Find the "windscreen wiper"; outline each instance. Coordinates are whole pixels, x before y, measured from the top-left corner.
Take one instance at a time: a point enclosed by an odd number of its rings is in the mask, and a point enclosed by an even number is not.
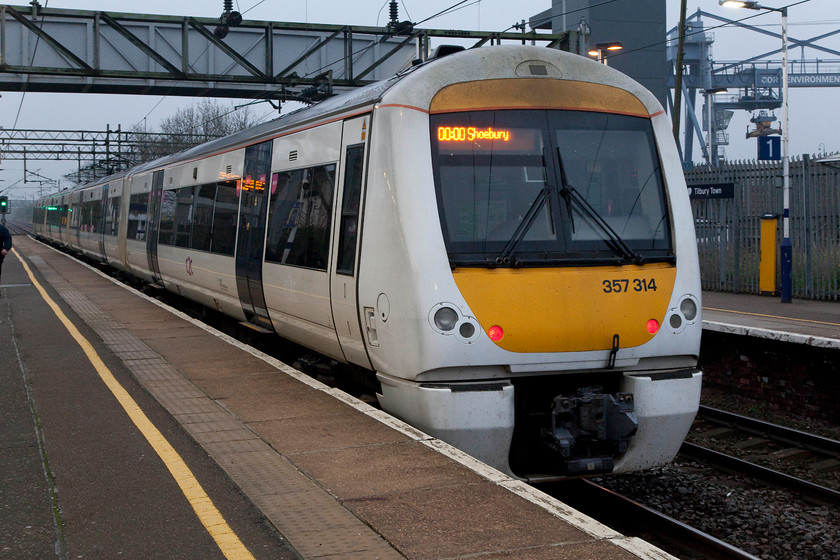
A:
[[[495,265],[504,265],[511,264],[511,255],[519,244],[524,238],[539,213],[548,200],[551,188],[547,186],[540,190],[534,201],[517,227],[512,236],[500,254],[495,260]]]
[[[642,256],[631,249],[621,237],[589,202],[568,182],[559,147],[557,152],[560,169],[560,175],[562,186],[560,192],[566,202],[569,214],[572,214],[571,202],[574,202],[592,222],[598,226],[607,237],[607,244],[627,262],[640,264],[645,260]],[[570,221],[573,233],[574,231],[574,222]]]

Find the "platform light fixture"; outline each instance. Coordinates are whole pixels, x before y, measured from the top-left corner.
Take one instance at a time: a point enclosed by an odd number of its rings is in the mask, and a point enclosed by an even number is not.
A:
[[[781,267],[781,303],[791,303],[792,297],[792,244],[790,238],[790,180],[789,157],[789,131],[788,94],[789,81],[788,74],[787,41],[787,7],[777,8],[763,6],[754,1],[719,0],[720,6],[780,12],[782,21],[781,35],[782,43],[782,62],[783,66],[782,79],[782,105],[783,113],[782,136],[783,188],[783,237],[780,249]]]
[[[714,156],[714,146],[717,142],[714,132],[713,113],[714,97],[720,94],[727,93],[728,89],[724,87],[717,87],[704,90],[706,100],[708,135],[708,142],[707,151],[709,164],[716,167],[718,163]]]
[[[721,6],[731,8],[744,8],[755,9],[759,8],[758,3],[753,1],[727,0],[720,0],[719,3]]]
[[[622,50],[623,46],[621,42],[605,42],[603,43],[597,43],[594,48],[591,48],[588,52],[589,55],[597,58],[597,61],[607,66],[607,60],[605,54],[608,51],[615,51]]]

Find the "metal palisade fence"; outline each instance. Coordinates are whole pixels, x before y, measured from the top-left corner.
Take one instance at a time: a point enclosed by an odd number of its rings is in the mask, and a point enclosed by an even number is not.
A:
[[[782,240],[783,182],[782,162],[729,162],[715,168],[704,166],[686,170],[685,175],[694,214],[703,290],[760,294],[759,277],[762,220],[777,216],[775,251],[778,264],[778,249]],[[792,246],[792,297],[840,302],[840,162],[822,162],[820,157],[805,155],[790,161],[790,235]],[[775,285],[779,286],[779,268],[777,264]]]

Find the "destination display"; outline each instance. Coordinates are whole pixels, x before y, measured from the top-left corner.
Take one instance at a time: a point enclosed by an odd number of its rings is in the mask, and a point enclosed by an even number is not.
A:
[[[510,141],[511,137],[511,131],[503,129],[494,129],[492,126],[485,129],[480,129],[475,127],[453,126],[439,126],[437,132],[438,140],[442,142],[469,142],[477,140],[498,140],[506,142]]]
[[[539,128],[523,127],[508,127],[460,125],[456,123],[432,127],[432,138],[436,141],[438,146],[454,153],[481,152],[529,153],[540,149],[542,132]]]

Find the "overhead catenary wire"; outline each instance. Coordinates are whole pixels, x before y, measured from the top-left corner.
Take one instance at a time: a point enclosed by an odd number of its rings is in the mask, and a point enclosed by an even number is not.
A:
[[[460,0],[460,1],[446,9],[442,10],[435,14],[427,18],[415,23],[414,25],[419,25],[426,22],[446,14],[453,11],[460,6],[470,1],[471,0]],[[478,3],[482,0],[477,0],[471,3]]]
[[[532,28],[543,24],[557,17],[571,14],[612,3],[619,0],[605,0],[599,3],[590,5],[580,8],[571,10],[557,14],[553,14],[545,18],[535,21],[531,24]],[[513,24],[502,32],[508,31],[520,24]]]
[[[431,20],[474,5],[479,4],[481,0],[475,0],[471,2],[468,0],[460,0],[447,8],[439,11],[432,15],[422,20],[418,24],[423,23]],[[617,53],[612,56],[622,56],[668,42],[669,41],[665,40],[630,49],[626,49],[622,53]],[[162,105],[163,101],[170,96],[164,95],[153,106],[135,125],[136,126],[146,120]],[[355,59],[360,58],[370,49],[378,43],[374,42],[360,48],[349,54]],[[332,65],[340,63],[344,57],[342,56],[334,61],[326,64],[307,73],[306,76],[312,76],[317,74]],[[211,121],[230,114],[241,108],[259,102],[263,100],[255,100],[254,102],[238,107],[232,109],[223,114],[213,118]],[[26,93],[25,89],[20,101],[15,121],[15,128],[22,112],[22,107]],[[267,0],[259,0],[252,6],[244,9],[242,13],[247,13],[265,3]],[[763,11],[737,20],[737,22],[746,21],[768,13]],[[717,29],[733,26],[735,22],[731,23],[726,23],[705,29],[704,32]],[[605,0],[587,7],[588,8],[606,5],[616,2],[618,0]],[[810,22],[794,23],[790,25],[815,25],[829,23],[823,22],[808,21]],[[273,111],[269,111],[259,117],[257,123],[272,116]],[[552,16],[533,21],[533,25],[535,26],[542,22],[550,20]],[[787,5],[789,7],[810,2],[810,0],[801,0],[798,2],[794,2]],[[575,10],[571,10],[562,14],[556,14],[554,17],[578,12],[585,8]],[[265,92],[261,97],[267,97],[278,91],[274,89],[274,92]],[[213,45],[208,45],[201,54],[203,54]],[[194,69],[195,59],[188,66]],[[42,26],[45,18],[42,14],[41,19]],[[510,26],[505,31],[509,30],[514,26]],[[46,0],[45,6],[50,2]],[[404,9],[406,4],[402,1]],[[237,8],[239,5],[238,0],[237,1]]]
[[[430,16],[413,25],[418,25],[462,8],[475,4],[480,3],[481,0],[461,0],[453,5]],[[271,92],[261,95],[265,99],[260,99],[238,106],[227,112],[214,118],[207,122],[226,116],[242,108],[267,100],[268,96],[281,90],[283,88],[277,88]],[[303,75],[308,77],[320,74],[326,69],[341,62],[344,56],[308,72]],[[356,61],[368,50],[382,41],[380,40],[369,44],[357,50],[349,55]],[[137,121],[133,126],[135,127],[148,118],[161,104],[168,97],[167,93],[147,112],[145,116]],[[261,0],[241,13],[245,14],[250,11],[266,1],[267,0]],[[205,53],[212,45],[208,45],[194,60],[196,60]],[[192,63],[188,66],[194,70]],[[170,90],[177,84],[177,81]]]
[[[704,34],[714,30],[724,28],[765,15],[773,10],[752,14],[739,19],[723,23],[687,34],[686,37]],[[668,39],[651,43],[640,47],[629,49],[624,49],[613,54],[609,57],[612,59],[632,53],[669,43]],[[789,4],[782,8],[787,8],[806,3],[812,0],[800,0],[800,1]]]
[[[17,128],[17,124],[19,119],[27,91],[26,84],[24,87],[19,104],[13,126],[12,128]],[[30,66],[34,65],[34,60],[40,40],[41,34],[37,35],[30,62]],[[39,27],[39,31],[42,30],[45,20],[45,16],[42,11]],[[45,0],[44,8],[48,8],[49,0]],[[28,83],[28,75],[27,77],[27,85]]]
[[[145,116],[140,119],[134,124],[132,128],[137,127],[142,122],[146,120],[160,105],[169,95],[168,93],[161,97],[161,99],[147,112]],[[261,0],[258,2],[240,13],[243,15],[268,0]],[[202,52],[193,59],[197,60],[207,52],[211,46],[209,43]],[[177,81],[171,86],[169,90],[170,93],[177,84],[181,83],[181,81]],[[196,71],[192,62],[188,62],[188,67],[194,71]],[[237,8],[239,8],[239,4],[237,0]]]
[[[418,25],[481,2],[481,0],[461,0],[450,6],[412,25]],[[575,13],[586,9],[611,4],[618,0],[605,0],[596,4],[547,17],[533,22],[533,27],[559,16]],[[716,29],[728,27],[740,22],[749,20],[762,15],[766,12],[752,14],[730,23],[725,23],[704,29],[703,33]],[[622,56],[664,44],[668,43],[667,39],[635,48],[625,50],[612,56]],[[341,62],[344,57],[340,57],[306,73],[305,76],[311,76],[319,74],[329,67]],[[355,60],[359,58],[368,50],[381,42],[381,40],[360,48],[349,55]],[[249,103],[235,107],[230,111],[213,119],[221,118],[244,107],[265,101],[267,99],[258,99]],[[812,1],[810,0],[801,0],[790,4],[786,7],[789,7]],[[260,0],[256,4],[242,13],[250,11],[267,0]],[[151,110],[144,119],[161,104],[163,97]],[[266,93],[261,97],[266,97],[280,90],[279,88],[270,93]],[[510,31],[515,25],[509,27],[502,32]],[[273,113],[273,111],[265,114],[260,120]],[[387,5],[388,1],[383,6]]]

